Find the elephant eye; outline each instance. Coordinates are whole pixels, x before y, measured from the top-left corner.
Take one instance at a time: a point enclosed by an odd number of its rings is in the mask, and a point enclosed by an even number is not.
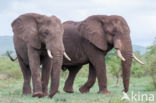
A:
[[[45,31],[44,34],[48,35],[50,33],[47,31]]]

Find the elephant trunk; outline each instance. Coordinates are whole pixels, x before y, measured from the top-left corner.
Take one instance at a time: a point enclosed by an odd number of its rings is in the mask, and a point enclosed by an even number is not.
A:
[[[125,35],[125,37],[121,38],[119,38],[119,37],[115,39],[114,44],[114,48],[116,48],[118,56],[121,58],[122,62],[121,67],[122,65],[123,78],[124,92],[128,92],[130,79],[130,71],[131,73],[130,69],[131,71],[132,57],[133,56],[132,53],[133,55],[132,50],[132,46],[131,42],[130,37],[129,35]]]
[[[130,69],[131,71],[132,57],[132,52],[130,51],[122,51],[123,56],[125,57],[125,61],[122,61],[122,65],[123,77],[123,78],[124,92],[128,92],[130,79],[130,71],[131,73]]]
[[[53,65],[51,73],[51,80],[50,95],[48,96],[53,97],[55,94],[56,93],[58,92],[60,77],[60,71],[62,66],[63,58],[63,54],[55,54],[54,57]]]

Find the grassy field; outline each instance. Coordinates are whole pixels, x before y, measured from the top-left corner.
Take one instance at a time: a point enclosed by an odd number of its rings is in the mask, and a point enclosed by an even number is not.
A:
[[[79,89],[80,86],[84,84],[87,79],[88,70],[86,65],[81,71],[80,71],[74,83],[74,88],[75,92],[71,94],[69,93],[65,93],[63,90],[64,83],[67,76],[67,70],[64,74],[62,71],[61,75],[60,88],[59,87],[60,92],[53,97],[53,99],[47,98],[49,97],[39,98],[34,98],[29,95],[26,96],[22,95],[22,87],[23,81],[19,67],[17,62],[14,63],[9,61],[7,58],[0,58],[0,103],[156,103],[156,99],[155,97],[153,102],[146,101],[146,98],[144,98],[144,100],[140,102],[138,102],[130,100],[131,101],[125,100],[121,100],[122,95],[123,96],[122,92],[121,92],[123,88],[122,83],[122,79],[120,79],[120,85],[118,86],[116,86],[116,78],[112,77],[113,76],[108,75],[108,88],[111,92],[113,94],[109,95],[97,94],[98,89],[98,85],[97,83],[91,88],[90,93],[85,94],[81,94],[78,89]],[[148,76],[144,76],[146,77],[137,78],[131,77],[130,88],[128,94],[131,99],[132,92],[135,92],[133,93],[138,94],[137,97],[137,98],[142,94],[147,94],[147,96],[153,95],[156,97],[156,89],[155,91],[153,84],[152,86],[152,81],[150,77]]]

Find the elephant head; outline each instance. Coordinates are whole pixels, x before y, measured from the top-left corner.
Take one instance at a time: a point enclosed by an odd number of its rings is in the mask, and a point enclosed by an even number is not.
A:
[[[124,88],[124,92],[127,92],[129,87],[130,74],[130,70],[132,62],[132,58],[136,59],[139,62],[143,64],[140,60],[136,58],[132,51],[132,45],[130,35],[130,30],[128,25],[125,20],[121,16],[117,16],[113,15],[112,16],[100,15],[95,15],[87,18],[86,20],[82,21],[79,27],[79,29],[81,36],[88,40],[88,41],[101,50],[106,52],[113,48],[114,47],[117,51],[118,56],[120,57],[122,61],[123,79]]]
[[[15,20],[12,24],[12,26],[14,34],[20,38],[27,43],[27,44],[36,49],[41,49],[44,45],[46,49],[49,57],[52,58],[54,57],[52,56],[57,54],[55,53],[58,53],[64,52],[64,54],[67,59],[70,60],[70,59],[66,54],[64,51],[63,40],[62,41],[63,31],[64,33],[63,27],[60,20],[55,16],[47,16],[33,13],[30,13],[22,15]]]

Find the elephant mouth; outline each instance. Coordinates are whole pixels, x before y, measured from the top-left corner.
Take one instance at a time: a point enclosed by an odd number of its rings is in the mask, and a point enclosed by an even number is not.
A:
[[[117,53],[119,57],[122,61],[126,61],[126,60],[123,56],[120,50],[119,49],[115,49],[117,50]],[[133,54],[132,53],[132,58],[133,58],[139,63],[143,65],[144,63]]]
[[[66,59],[70,61],[71,61],[71,59],[67,54],[65,51],[63,54]],[[53,58],[53,56],[50,50],[48,49],[47,51],[48,55],[52,60]]]

